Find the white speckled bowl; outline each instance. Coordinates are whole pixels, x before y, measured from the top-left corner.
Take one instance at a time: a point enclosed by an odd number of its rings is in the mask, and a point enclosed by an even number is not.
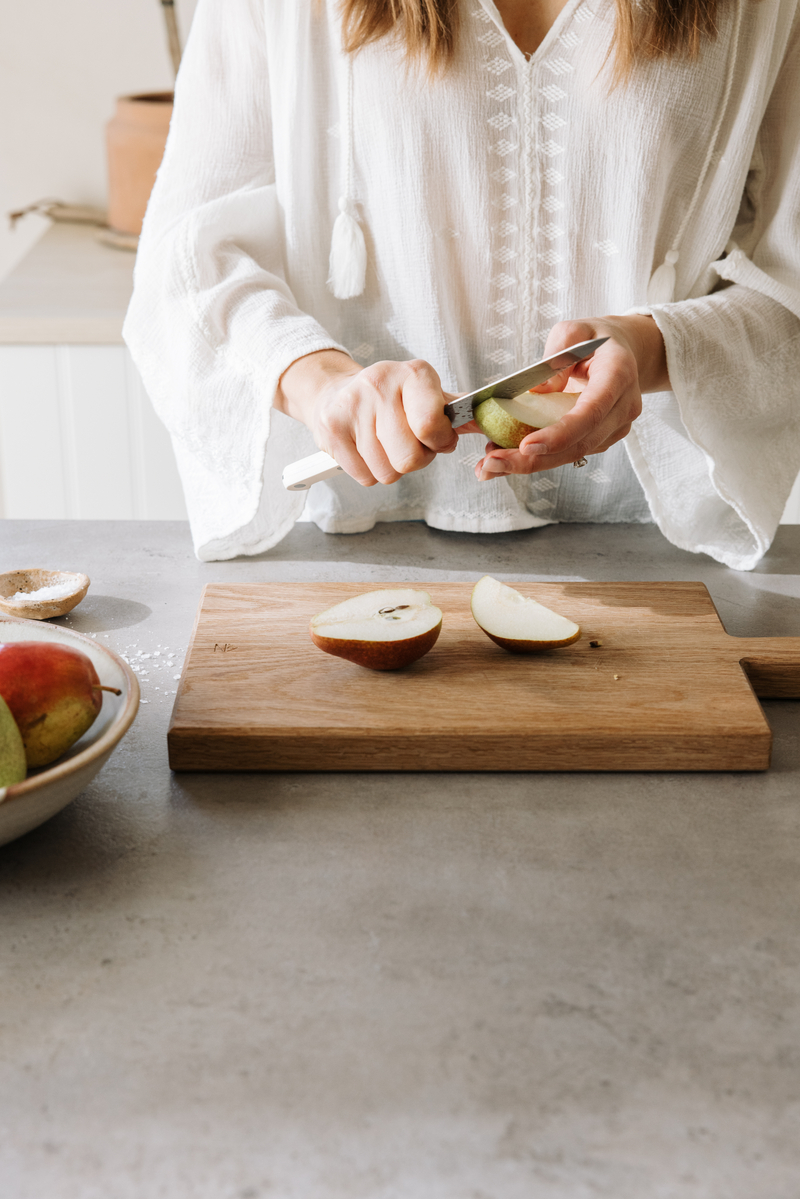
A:
[[[31,568],[0,574],[0,611],[12,616],[30,620],[42,620],[65,615],[80,603],[87,593],[90,583],[89,577],[82,573]],[[64,596],[46,600],[15,600],[10,598],[20,592],[34,593],[39,589],[54,586],[68,586],[72,589]]]
[[[41,824],[59,811],[80,794],[99,771],[133,722],[138,708],[140,693],[137,679],[125,662],[109,649],[90,638],[63,628],[0,616],[0,642],[50,640],[80,650],[92,660],[101,683],[121,689],[120,697],[104,691],[101,711],[92,726],[58,762],[49,767],[34,772],[24,781],[0,790],[0,845],[7,843]]]

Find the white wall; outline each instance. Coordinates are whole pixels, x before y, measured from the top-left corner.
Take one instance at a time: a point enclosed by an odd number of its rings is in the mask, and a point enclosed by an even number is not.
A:
[[[135,92],[171,89],[173,81],[160,0],[0,0],[0,279],[13,267],[48,225],[44,221],[28,216],[11,232],[4,214],[44,197],[106,207],[104,125],[113,114],[115,96]],[[197,0],[175,0],[182,39],[186,37]]]

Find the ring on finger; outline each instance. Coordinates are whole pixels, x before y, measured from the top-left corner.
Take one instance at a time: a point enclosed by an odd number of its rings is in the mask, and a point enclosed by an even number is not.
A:
[[[587,458],[583,456],[573,462],[573,467],[577,468],[581,468],[587,465]]]

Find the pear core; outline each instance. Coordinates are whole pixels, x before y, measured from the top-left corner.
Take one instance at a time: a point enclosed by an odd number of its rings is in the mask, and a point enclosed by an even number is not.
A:
[[[431,649],[438,638],[442,624],[442,611],[432,604],[430,597],[425,591],[397,588],[369,592],[351,598],[313,617],[310,624],[310,635],[315,645],[323,651],[374,670],[392,670],[401,668],[419,659]]]
[[[575,405],[580,393],[537,393],[525,392],[509,400],[489,398],[477,405],[474,412],[474,419],[483,433],[500,448],[517,448],[524,437],[536,430],[555,423]]]
[[[577,640],[581,632],[579,625],[510,587],[488,576],[484,576],[474,587],[471,599],[471,610],[476,623],[498,645],[511,652],[520,653],[536,652],[565,646]]]

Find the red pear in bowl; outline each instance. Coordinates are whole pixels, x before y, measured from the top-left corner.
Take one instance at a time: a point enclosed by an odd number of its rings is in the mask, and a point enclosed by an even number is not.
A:
[[[311,639],[323,651],[375,670],[394,670],[406,666],[422,657],[433,647],[440,633],[442,622],[442,611],[434,606],[427,592],[401,588],[373,591],[348,599],[312,618],[310,628]]]
[[[58,758],[87,731],[100,711],[104,689],[120,694],[115,688],[103,687],[90,659],[80,651],[54,642],[20,641],[0,644],[0,692],[20,730],[29,768],[48,766]]]

